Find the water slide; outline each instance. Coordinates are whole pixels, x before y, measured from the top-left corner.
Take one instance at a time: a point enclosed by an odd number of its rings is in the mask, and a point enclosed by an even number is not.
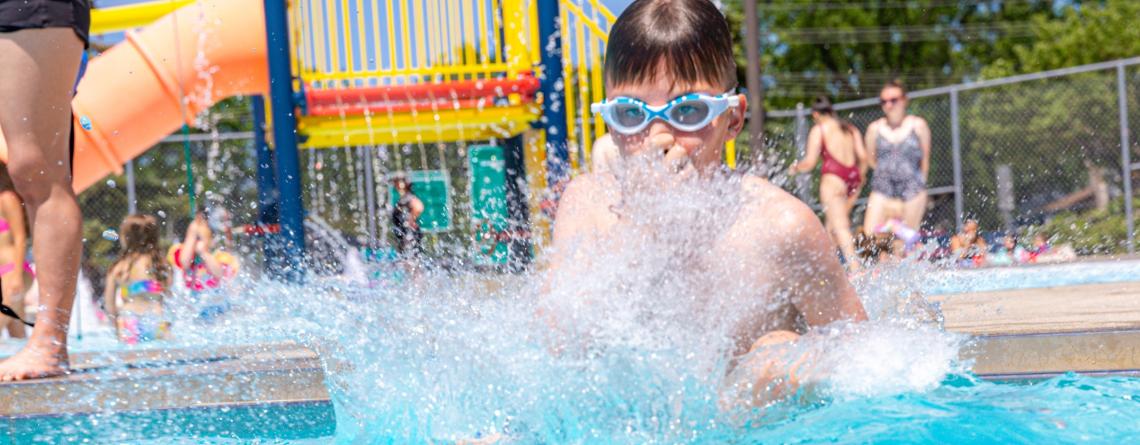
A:
[[[128,32],[123,41],[90,62],[72,104],[76,149],[74,164],[74,188],[78,193],[112,173],[121,174],[125,162],[142,154],[186,123],[193,125],[195,116],[220,100],[237,95],[265,94],[268,90],[267,46],[263,6],[261,0],[201,0],[176,10],[138,32]],[[0,136],[0,160],[7,161],[7,146]],[[89,122],[88,129],[83,128],[81,121]]]

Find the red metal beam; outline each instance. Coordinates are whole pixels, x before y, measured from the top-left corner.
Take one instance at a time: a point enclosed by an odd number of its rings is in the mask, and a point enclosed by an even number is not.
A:
[[[328,107],[363,106],[373,104],[368,108],[377,109],[385,108],[384,104],[426,102],[445,100],[449,103],[454,100],[463,100],[493,97],[505,97],[512,94],[519,94],[525,97],[533,97],[539,86],[539,80],[528,72],[515,79],[491,79],[374,87],[320,89],[306,89],[306,99],[309,111]]]
[[[369,114],[382,116],[388,113],[405,113],[413,110],[423,112],[442,111],[460,109],[489,109],[495,107],[495,96],[489,96],[477,99],[464,99],[460,100],[438,99],[434,101],[402,102],[340,104],[324,105],[315,107],[309,106],[308,115],[313,116],[328,116]],[[533,96],[523,96],[522,103],[534,102]]]

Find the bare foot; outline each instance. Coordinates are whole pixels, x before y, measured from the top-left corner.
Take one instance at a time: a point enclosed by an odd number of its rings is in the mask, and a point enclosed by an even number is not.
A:
[[[49,348],[35,346],[30,343],[14,355],[0,362],[0,381],[14,381],[50,377],[64,374],[68,372],[68,361],[65,349],[57,347]]]

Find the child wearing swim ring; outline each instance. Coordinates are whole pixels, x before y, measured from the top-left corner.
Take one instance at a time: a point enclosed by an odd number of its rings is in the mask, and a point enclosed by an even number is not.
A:
[[[192,300],[198,311],[199,320],[210,322],[227,311],[230,305],[225,293],[223,285],[238,274],[238,263],[235,257],[224,251],[212,251],[213,234],[205,217],[199,213],[188,227],[184,241],[171,247],[168,256],[170,263],[183,272],[184,284],[190,292]]]
[[[118,339],[122,342],[132,344],[169,338],[170,323],[165,316],[164,298],[169,287],[170,267],[163,261],[162,252],[159,246],[159,230],[157,221],[153,216],[136,214],[125,217],[119,230],[122,255],[109,271],[103,295],[106,312],[114,323]]]

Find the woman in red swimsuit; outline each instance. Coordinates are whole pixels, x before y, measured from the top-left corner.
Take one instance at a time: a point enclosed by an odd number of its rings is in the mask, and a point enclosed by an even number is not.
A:
[[[854,125],[837,118],[828,97],[818,96],[812,104],[812,117],[815,124],[809,132],[805,156],[803,160],[793,164],[788,171],[790,175],[811,171],[822,157],[822,163],[819,189],[820,199],[825,215],[825,225],[842,252],[849,268],[859,269],[851,227],[850,215],[864,182],[867,159],[860,132]]]

